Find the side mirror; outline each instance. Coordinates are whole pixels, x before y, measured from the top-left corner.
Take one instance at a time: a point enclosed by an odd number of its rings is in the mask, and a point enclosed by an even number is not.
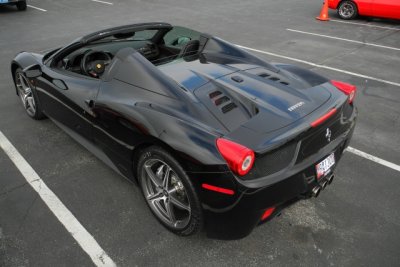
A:
[[[34,64],[27,67],[23,70],[23,72],[27,78],[36,78],[42,75],[42,71],[40,65],[38,64]]]

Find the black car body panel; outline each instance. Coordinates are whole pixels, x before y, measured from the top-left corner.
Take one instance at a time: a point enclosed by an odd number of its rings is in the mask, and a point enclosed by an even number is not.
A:
[[[158,22],[124,26],[100,31],[81,38],[64,47],[53,50],[44,55],[24,52],[18,54],[12,62],[11,69],[13,76],[17,68],[28,69],[34,66],[41,68],[41,76],[31,78],[44,113],[113,168],[127,178],[135,180],[136,172],[135,160],[143,148],[156,143],[174,155],[191,179],[200,197],[206,219],[206,230],[210,236],[228,239],[245,237],[258,224],[264,211],[270,207],[276,207],[274,215],[281,209],[299,199],[310,197],[312,188],[319,184],[315,176],[315,165],[331,153],[339,160],[353,133],[357,112],[353,104],[348,104],[348,97],[332,85],[326,78],[307,70],[287,64],[271,64],[221,39],[205,34],[195,34],[198,48],[194,56],[177,56],[183,48],[166,41],[166,35],[176,28],[170,24]],[[242,177],[233,174],[216,146],[216,140],[221,136],[254,150],[256,157],[254,165],[249,173]],[[107,48],[113,59],[100,78],[83,75],[76,61],[82,61],[83,54],[98,47]],[[226,195],[201,188],[203,182],[235,191],[234,195]],[[311,123],[333,108],[338,112],[318,127],[309,127]],[[150,30],[155,34],[149,39],[131,40],[137,31]],[[327,127],[333,132],[328,141],[324,135]]]

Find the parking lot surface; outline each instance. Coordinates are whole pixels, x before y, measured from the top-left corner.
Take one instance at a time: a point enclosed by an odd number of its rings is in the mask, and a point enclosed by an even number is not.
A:
[[[221,266],[265,265],[280,266],[398,266],[400,262],[400,193],[400,174],[399,170],[400,160],[400,23],[395,21],[360,18],[352,23],[337,21],[334,12],[330,10],[331,22],[315,21],[323,1],[262,0],[240,1],[234,0],[210,1],[159,0],[145,1],[114,0],[104,1],[78,0],[30,0],[27,12],[18,12],[12,7],[0,7],[0,130],[58,198],[118,266],[170,265]],[[241,240],[227,241],[208,239],[203,233],[186,238],[175,236],[163,228],[152,215],[141,195],[139,188],[121,177],[69,137],[49,120],[35,121],[27,116],[15,94],[10,71],[10,60],[20,51],[38,51],[62,45],[82,35],[108,27],[150,21],[163,21],[192,28],[209,33],[250,49],[256,54],[273,62],[283,62],[300,65],[330,78],[356,84],[359,90],[356,100],[360,117],[350,146],[392,164],[394,169],[347,151],[338,166],[334,182],[317,198],[299,202],[283,212],[281,216],[255,229],[251,235]],[[32,188],[5,152],[0,149],[0,266],[91,266],[95,264]]]

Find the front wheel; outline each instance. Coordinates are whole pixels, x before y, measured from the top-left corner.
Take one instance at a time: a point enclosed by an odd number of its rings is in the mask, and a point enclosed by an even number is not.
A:
[[[201,229],[203,220],[201,206],[200,202],[193,186],[189,178],[180,165],[171,155],[160,147],[153,146],[143,150],[138,161],[137,175],[143,194],[148,205],[155,216],[166,228],[176,234],[184,236],[192,235]]]
[[[17,69],[15,73],[15,85],[18,91],[18,95],[27,114],[33,119],[38,120],[45,118],[45,115],[43,114],[33,87],[26,76],[24,74],[21,69]]]
[[[19,1],[21,2],[17,2],[16,5],[18,10],[21,11],[25,11],[27,9],[27,5],[26,1]]]
[[[353,1],[347,0],[343,0],[345,1],[340,2],[339,6],[337,10],[337,14],[338,14],[340,18],[347,20],[354,19],[358,14],[358,10],[356,5]]]

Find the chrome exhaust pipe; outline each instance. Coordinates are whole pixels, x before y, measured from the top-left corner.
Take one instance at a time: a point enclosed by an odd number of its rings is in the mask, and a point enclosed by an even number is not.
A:
[[[328,180],[328,184],[331,184],[334,178],[334,175],[331,175]]]
[[[318,197],[319,194],[321,190],[321,186],[315,186],[312,190],[312,196],[314,197]]]
[[[321,184],[323,190],[324,189],[325,189],[329,182],[330,181],[326,180]]]

